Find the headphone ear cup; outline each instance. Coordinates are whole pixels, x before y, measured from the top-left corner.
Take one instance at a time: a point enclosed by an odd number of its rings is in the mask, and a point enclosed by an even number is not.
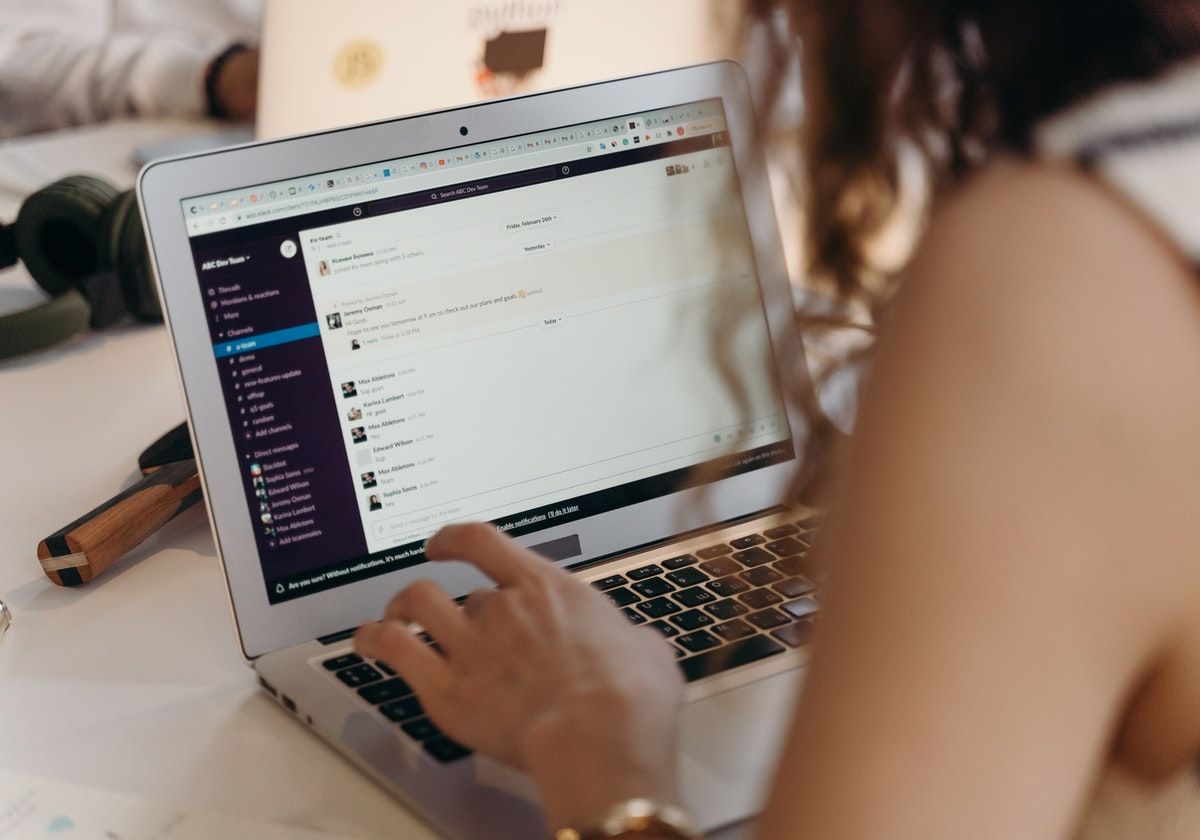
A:
[[[106,248],[102,225],[106,211],[119,194],[114,187],[96,178],[76,175],[55,182],[28,197],[19,211],[13,233],[17,252],[29,273],[44,290],[55,297],[63,294],[103,268]]]
[[[151,266],[149,252],[134,191],[130,190],[122,194],[113,202],[104,218],[107,247],[104,258],[116,271],[128,311],[142,321],[162,321],[162,314]]]

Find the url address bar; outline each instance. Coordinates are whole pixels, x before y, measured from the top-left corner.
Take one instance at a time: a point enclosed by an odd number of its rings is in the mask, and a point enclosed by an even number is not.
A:
[[[323,207],[333,204],[340,204],[377,195],[380,191],[379,187],[369,187],[297,200],[280,204],[275,206],[259,208],[242,213],[245,220],[257,220],[269,218],[283,214]]]

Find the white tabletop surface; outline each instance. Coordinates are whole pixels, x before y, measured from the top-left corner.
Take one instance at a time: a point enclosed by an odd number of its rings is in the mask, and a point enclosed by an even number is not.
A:
[[[86,336],[64,347],[0,365],[0,593],[14,615],[12,627],[0,640],[0,767],[207,810],[370,838],[431,838],[416,818],[258,691],[236,643],[221,573],[201,506],[188,511],[97,580],[78,588],[56,588],[42,573],[35,554],[37,542],[137,479],[137,453],[185,416],[164,328],[160,326],[130,326]],[[187,123],[128,122],[0,143],[0,220],[12,220],[22,196],[64,174],[87,171],[128,187],[136,174],[129,150],[143,143],[198,130]],[[9,311],[42,299],[19,268],[0,273],[0,311]]]
[[[35,552],[38,541],[136,480],[136,456],[146,445],[185,417],[164,327],[132,326],[90,335],[62,348],[0,365],[0,595],[13,612],[13,626],[0,640],[0,767],[226,813],[336,831],[364,838],[420,838],[433,836],[398,803],[259,693],[238,649],[221,574],[203,510],[195,506],[96,581],[78,588],[57,588],[42,574]],[[136,174],[129,150],[146,141],[196,130],[196,126],[177,123],[122,123],[0,144],[0,220],[11,220],[22,195],[64,174],[87,171],[128,187]],[[7,311],[42,299],[23,270],[0,273],[0,310]]]

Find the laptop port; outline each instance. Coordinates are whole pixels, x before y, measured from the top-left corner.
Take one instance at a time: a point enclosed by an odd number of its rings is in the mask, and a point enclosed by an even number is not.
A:
[[[296,713],[297,709],[295,702],[286,695],[280,695],[283,704],[291,713]]]

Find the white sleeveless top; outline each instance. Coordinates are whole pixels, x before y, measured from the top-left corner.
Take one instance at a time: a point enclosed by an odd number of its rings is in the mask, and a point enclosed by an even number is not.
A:
[[[1034,152],[1039,158],[1075,163],[1141,214],[1200,276],[1200,60],[1192,60],[1151,81],[1116,85],[1045,121],[1034,134]],[[1200,840],[1200,769],[1199,765],[1182,772],[1165,785],[1149,789],[1116,768],[1110,768],[1099,781],[1090,807],[1084,812],[1077,840]]]
[[[1116,85],[1041,124],[1034,137],[1035,153],[1044,158],[1074,161],[1129,202],[1173,243],[1194,269],[1200,274],[1200,58],[1178,67],[1150,82]]]

